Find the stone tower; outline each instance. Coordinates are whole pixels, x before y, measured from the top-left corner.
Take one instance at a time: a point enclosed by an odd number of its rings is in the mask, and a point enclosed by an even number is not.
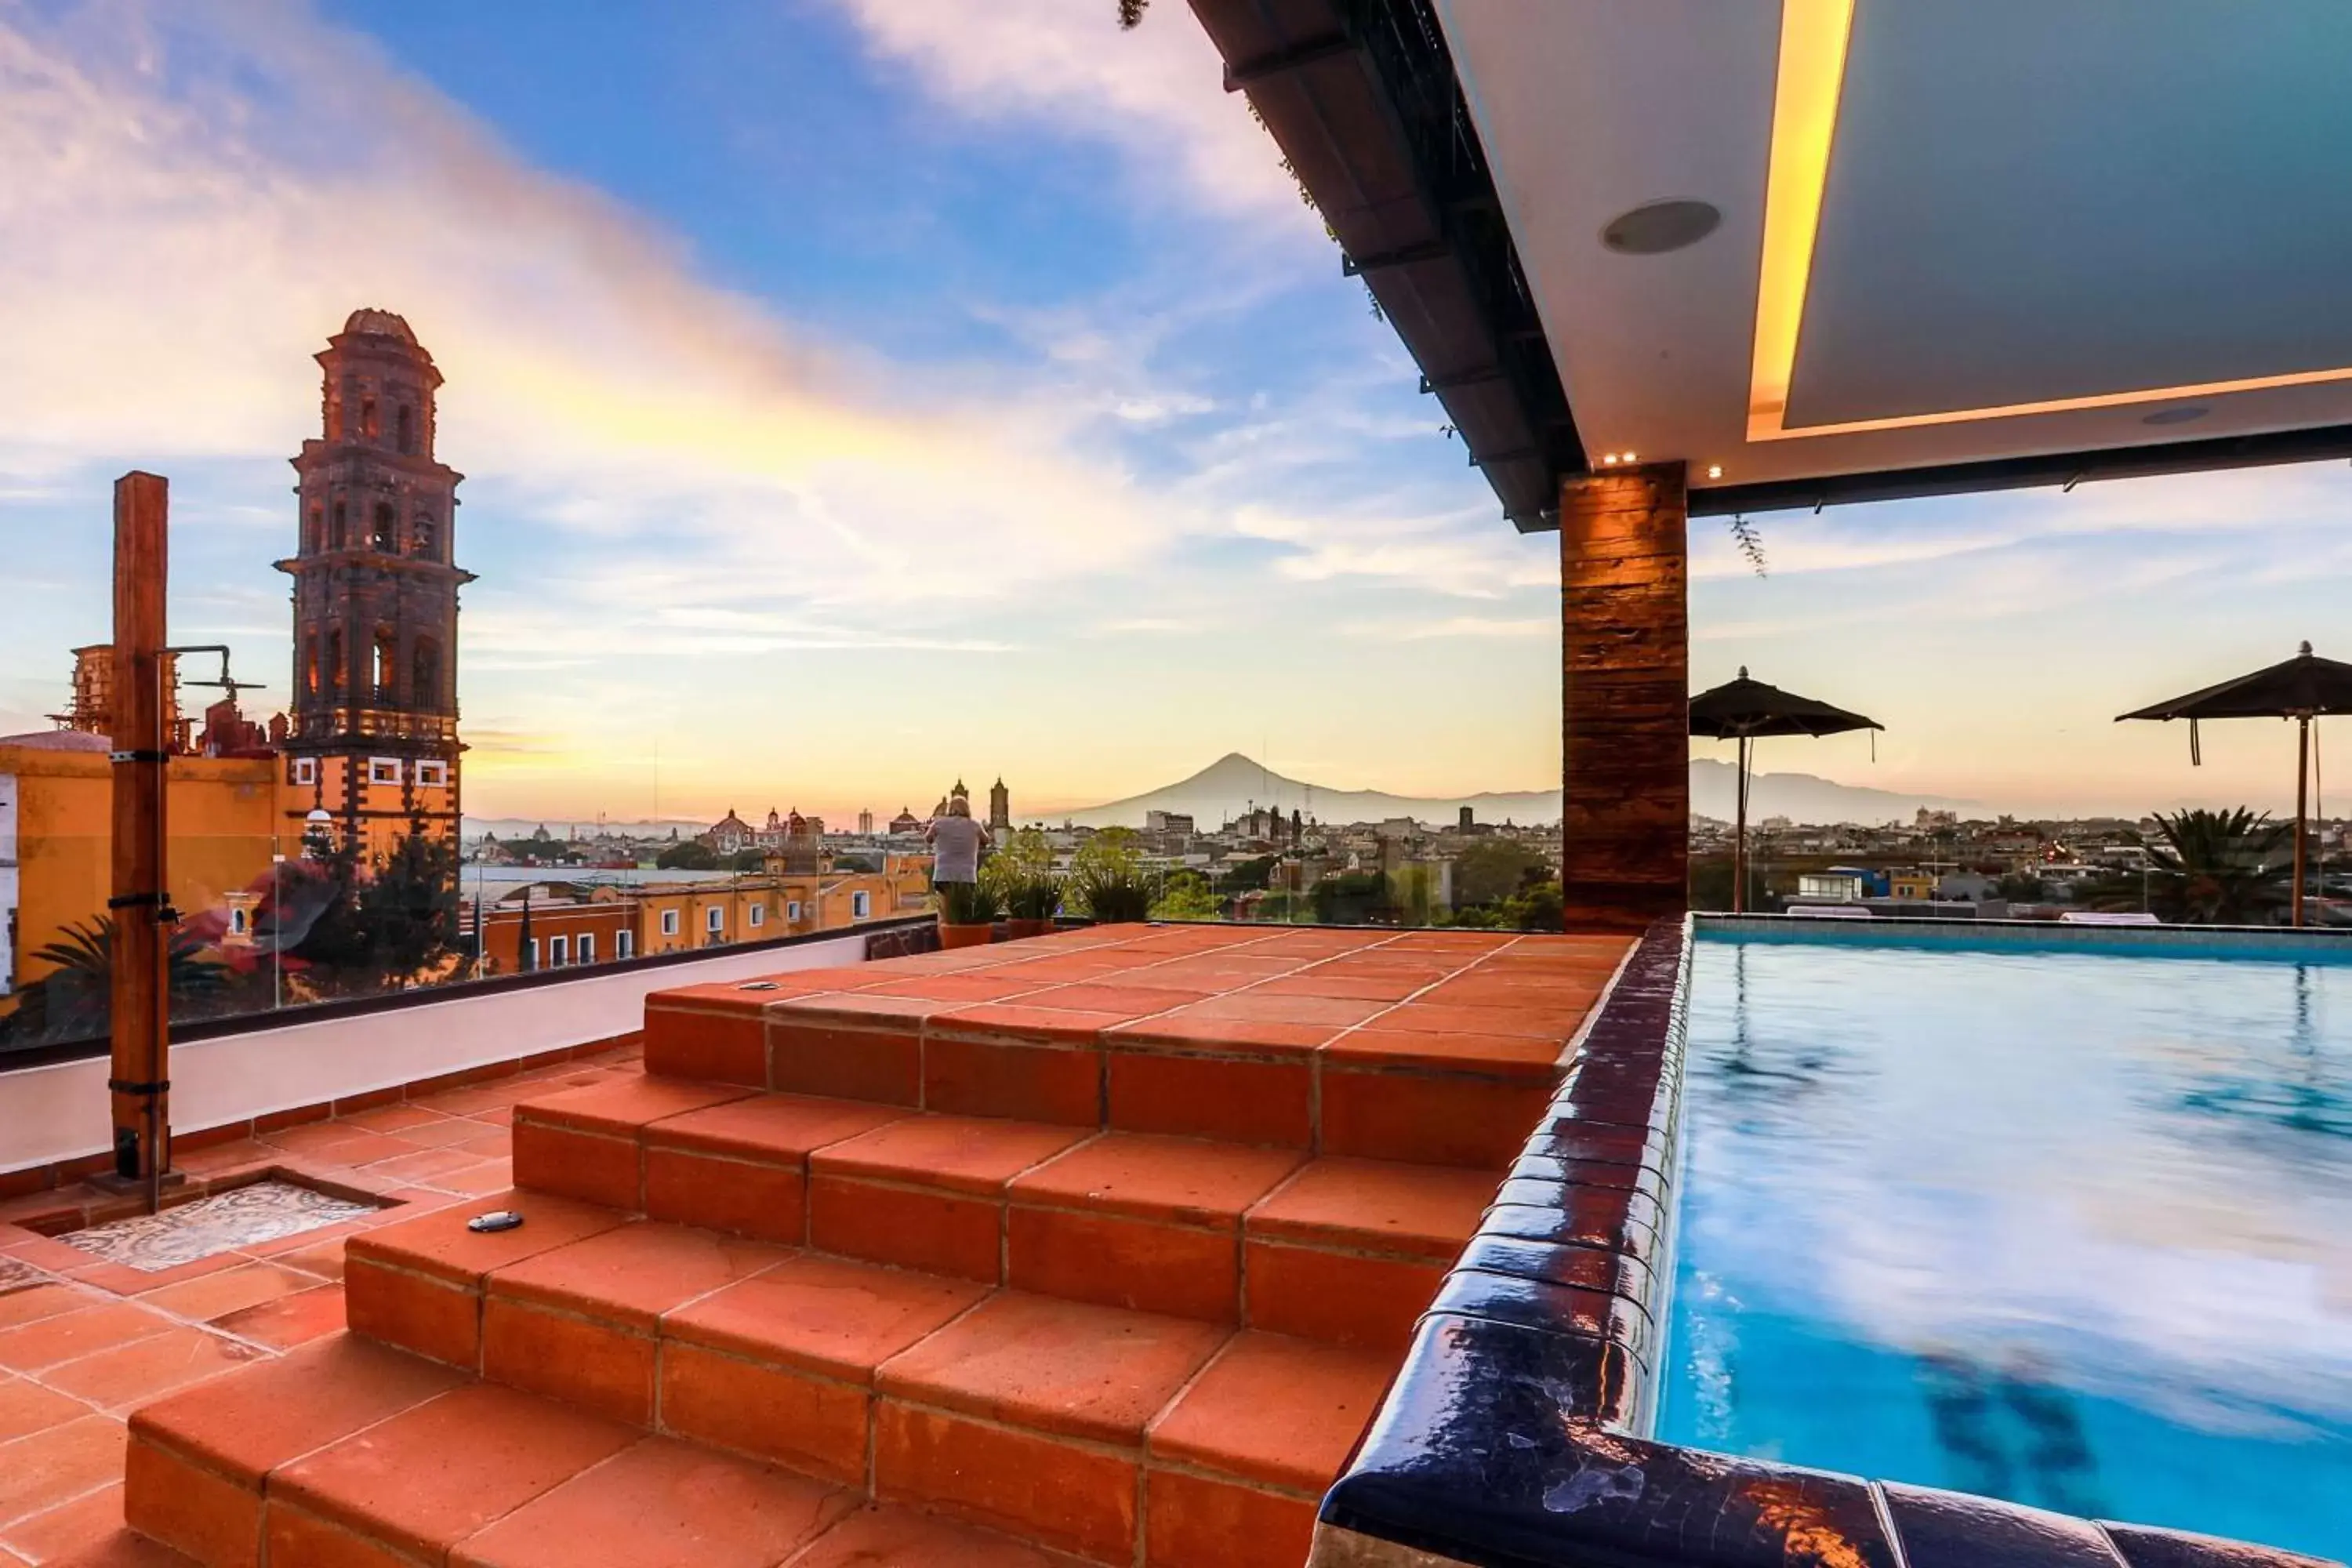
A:
[[[1009,830],[1011,824],[1009,791],[1001,775],[990,791],[989,826],[995,830]]]
[[[455,837],[459,821],[459,753],[456,694],[458,588],[473,577],[451,563],[457,473],[435,458],[436,393],[443,378],[402,317],[360,309],[316,357],[323,370],[322,437],[305,441],[297,458],[299,533],[297,555],[276,564],[294,578],[294,692],[285,760],[299,812],[324,808],[341,836],[372,857],[422,821],[432,833]]]

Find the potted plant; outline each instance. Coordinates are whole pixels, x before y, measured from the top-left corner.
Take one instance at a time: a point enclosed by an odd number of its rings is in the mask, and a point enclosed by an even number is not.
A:
[[[1009,938],[1018,939],[1049,934],[1055,928],[1055,918],[1062,901],[1063,889],[1061,879],[1049,869],[1030,871],[1007,888],[1004,898]]]
[[[979,882],[947,882],[937,885],[941,947],[949,950],[989,943],[992,936],[992,924],[1002,905],[994,889]]]
[[[1150,909],[1160,891],[1160,878],[1144,864],[1139,836],[1132,828],[1110,827],[1093,835],[1074,855],[1068,887],[1071,901],[1097,924],[1144,921],[1149,919]]]
[[[1054,850],[1043,831],[1033,827],[1019,830],[988,857],[981,870],[981,881],[992,889],[1008,918],[1008,936],[1013,939],[1049,933],[1062,898],[1062,882],[1054,867]]]

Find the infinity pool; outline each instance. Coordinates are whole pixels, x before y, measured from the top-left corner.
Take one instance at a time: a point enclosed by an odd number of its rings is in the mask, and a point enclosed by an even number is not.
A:
[[[2315,961],[2050,942],[1990,945],[1843,931],[1786,937],[1703,932],[1694,955],[1674,1293],[1658,1436],[1679,1444],[1989,1494],[2063,1511],[2206,1531],[2336,1557],[2352,1557],[2352,952]]]

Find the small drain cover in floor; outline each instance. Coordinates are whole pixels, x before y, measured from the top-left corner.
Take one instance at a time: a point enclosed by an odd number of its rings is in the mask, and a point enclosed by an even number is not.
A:
[[[289,1183],[265,1180],[151,1215],[113,1222],[66,1234],[59,1239],[96,1257],[143,1272],[159,1272],[225,1252],[339,1224],[376,1212],[374,1207]]]

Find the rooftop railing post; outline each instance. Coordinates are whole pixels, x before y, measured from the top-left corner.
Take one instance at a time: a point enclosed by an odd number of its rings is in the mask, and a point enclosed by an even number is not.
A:
[[[161,1190],[168,1166],[168,1031],[170,932],[175,919],[166,890],[168,704],[165,679],[168,493],[165,479],[134,470],[115,485],[111,816],[110,1075],[109,1083],[115,1178],[143,1187],[151,1213],[160,1207]]]

